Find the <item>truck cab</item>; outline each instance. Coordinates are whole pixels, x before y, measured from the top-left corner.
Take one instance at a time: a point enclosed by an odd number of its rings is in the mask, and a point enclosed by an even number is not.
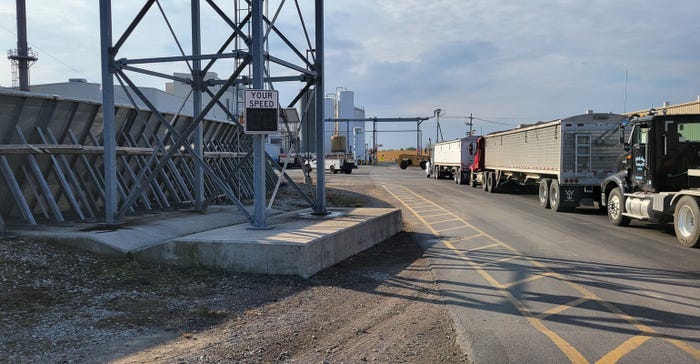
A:
[[[602,197],[601,201],[606,205],[609,219],[614,225],[623,226],[629,224],[631,219],[656,223],[674,222],[677,236],[684,245],[697,246],[700,235],[700,218],[698,208],[698,199],[700,195],[700,115],[693,114],[681,115],[660,115],[650,112],[648,116],[632,118],[627,125],[621,125],[621,141],[625,146],[626,153],[622,156],[620,171],[604,180],[601,186]],[[629,130],[629,137],[625,138],[625,130]]]

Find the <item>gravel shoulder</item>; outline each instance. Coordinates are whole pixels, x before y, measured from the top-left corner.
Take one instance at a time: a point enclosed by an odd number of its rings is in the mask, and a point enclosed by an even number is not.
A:
[[[427,259],[423,258],[411,226],[405,224],[403,232],[306,280],[293,276],[275,276],[236,273],[202,268],[185,268],[135,261],[128,258],[106,258],[86,252],[40,242],[11,239],[0,240],[0,351],[0,362],[137,363],[231,362],[236,363],[359,363],[367,362],[396,363],[464,363],[468,361],[455,342],[454,326],[444,305]],[[328,206],[389,206],[389,201],[379,189],[368,183],[328,189]],[[280,202],[297,200],[293,193],[282,190]]]

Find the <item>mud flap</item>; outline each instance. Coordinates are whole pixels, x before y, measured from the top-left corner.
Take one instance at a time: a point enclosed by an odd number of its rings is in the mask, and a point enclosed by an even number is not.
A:
[[[577,186],[560,186],[560,192],[561,196],[560,205],[561,207],[570,208],[577,208],[581,199],[581,187]]]

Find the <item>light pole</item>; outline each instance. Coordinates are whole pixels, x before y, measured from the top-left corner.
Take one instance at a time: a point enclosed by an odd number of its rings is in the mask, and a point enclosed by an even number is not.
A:
[[[436,143],[440,140],[439,135],[440,137],[441,131],[439,122],[440,118],[440,115],[442,111],[443,110],[439,108],[434,110],[434,115],[436,118]]]

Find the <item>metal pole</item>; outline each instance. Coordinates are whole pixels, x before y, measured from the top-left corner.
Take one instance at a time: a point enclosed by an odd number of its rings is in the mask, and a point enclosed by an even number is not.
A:
[[[317,76],[315,86],[315,90],[316,134],[317,170],[317,185],[316,202],[313,209],[315,214],[327,214],[325,198],[325,175],[324,166],[325,162],[324,153],[325,114],[324,109],[324,17],[323,0],[315,0],[315,27],[316,35],[315,39],[316,57],[316,67]]]
[[[377,151],[377,131],[376,129],[377,125],[377,121],[376,116],[373,120],[373,151],[374,155],[373,164],[376,165],[378,164],[377,161],[378,156]]]
[[[418,121],[417,124],[416,132],[417,144],[416,151],[419,156],[421,155],[420,135],[420,121]]]
[[[472,113],[470,113],[469,120],[470,120],[469,125],[469,133],[470,137],[472,135],[473,125],[473,117]]]
[[[113,60],[112,47],[112,27],[111,0],[100,0],[100,24],[101,46],[101,57],[103,116],[103,139],[104,150],[103,155],[105,183],[105,220],[106,224],[111,225],[115,224],[115,217],[117,209],[117,177],[115,128],[113,71],[111,64]]]
[[[256,134],[253,136],[254,152],[254,213],[252,227],[256,229],[261,229],[266,228],[265,193],[265,172],[264,168],[265,158],[264,142],[265,134]],[[251,13],[252,19],[251,40],[253,89],[263,89],[264,85],[263,79],[264,71],[263,42],[263,0],[253,0],[251,4]]]
[[[198,115],[202,110],[202,98],[203,76],[201,73],[201,60],[195,58],[193,61],[193,68],[192,72],[193,80],[193,115]],[[200,0],[191,0],[192,24],[192,52],[195,57],[201,55],[201,38],[200,15]],[[202,211],[204,208],[204,170],[200,164],[195,163],[194,198],[194,207],[195,211]],[[193,134],[194,151],[199,157],[203,157],[202,126],[200,122]]]
[[[17,26],[18,52],[17,57],[19,76],[19,91],[29,91],[29,64],[30,58],[28,54],[27,32],[26,17],[26,7],[25,0],[16,0]]]

